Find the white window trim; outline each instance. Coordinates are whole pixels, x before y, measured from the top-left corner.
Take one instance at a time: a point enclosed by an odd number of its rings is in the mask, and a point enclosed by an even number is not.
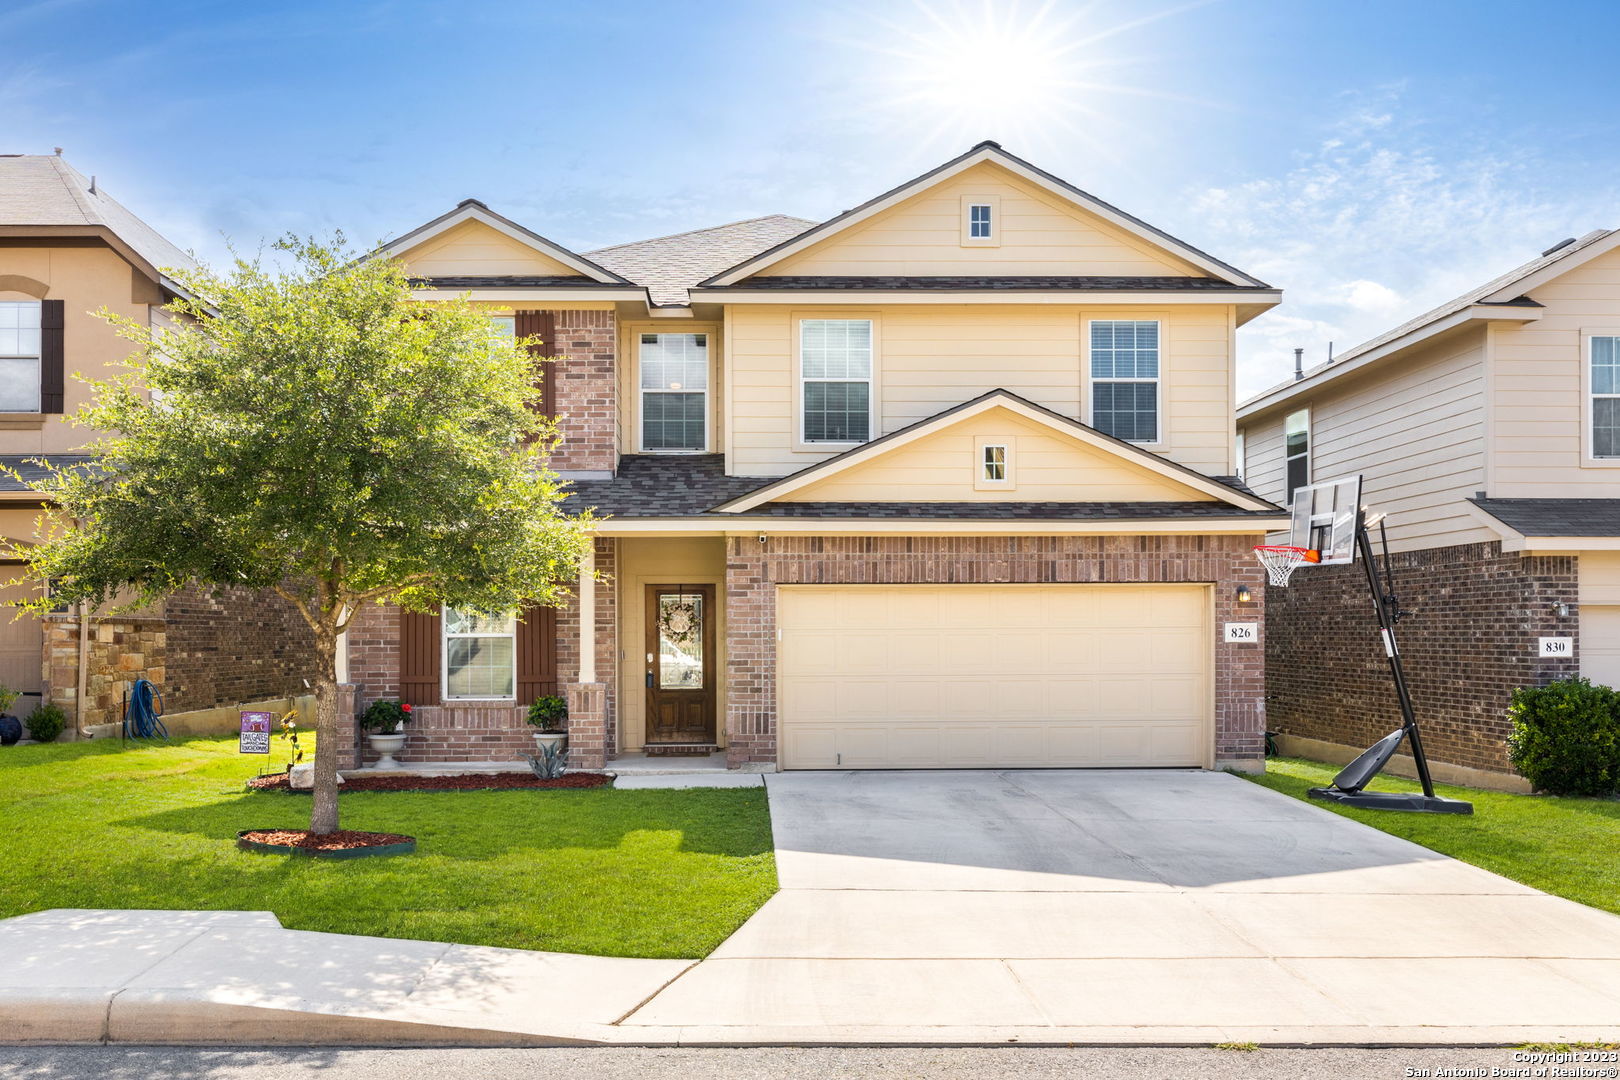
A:
[[[1598,328],[1582,328],[1581,335],[1581,391],[1582,397],[1581,467],[1599,469],[1620,468],[1620,457],[1597,457],[1594,452],[1593,426],[1595,419],[1594,401],[1598,395],[1593,392],[1592,369],[1592,343],[1594,338],[1605,337],[1620,337],[1620,328]],[[1620,395],[1601,395],[1607,397]]]
[[[1011,436],[980,436],[975,438],[975,448],[973,465],[974,489],[981,491],[992,491],[1011,490],[1016,488],[1016,439]],[[985,475],[985,449],[994,446],[1002,447],[1004,452],[1004,478],[1000,480],[987,479]]]
[[[1085,392],[1085,423],[1101,432],[1095,421],[1095,384],[1124,382],[1153,383],[1155,387],[1155,409],[1157,421],[1157,438],[1151,441],[1125,440],[1133,445],[1152,450],[1162,450],[1168,446],[1168,421],[1164,383],[1167,370],[1167,354],[1166,317],[1160,313],[1124,313],[1089,317],[1082,320],[1082,355],[1081,362]],[[1158,375],[1154,378],[1094,378],[1091,358],[1092,325],[1096,323],[1111,323],[1115,322],[1151,322],[1157,324],[1158,344]]]
[[[863,445],[881,436],[878,421],[880,414],[880,356],[881,352],[880,321],[877,313],[868,311],[794,311],[791,316],[794,398],[792,405],[794,416],[794,453],[837,454]],[[802,359],[803,325],[807,321],[865,321],[871,325],[871,359],[869,367],[869,394],[868,438],[860,441],[810,441],[805,438],[804,389],[807,381],[854,382],[850,379],[804,379]]]
[[[30,301],[5,301],[9,303],[29,304],[34,307],[36,314],[36,324],[35,329],[41,338],[39,350],[31,354],[19,353],[0,353],[0,359],[15,360],[33,360],[35,364],[35,399],[33,408],[18,410],[14,409],[4,410],[4,414],[22,417],[37,415],[43,416],[43,354],[44,350],[43,329],[39,324],[43,322],[43,302],[36,300]]]
[[[1283,464],[1282,482],[1283,505],[1292,506],[1292,494],[1288,490],[1288,472],[1289,463],[1296,458],[1303,457],[1305,461],[1305,476],[1299,488],[1307,487],[1314,482],[1314,455],[1315,449],[1312,410],[1307,406],[1284,414],[1282,438]],[[1301,414],[1305,416],[1304,432],[1306,437],[1306,447],[1304,454],[1289,454],[1288,447],[1289,421],[1292,417]]]
[[[448,617],[449,605],[442,605],[440,615],[441,695],[443,701],[496,701],[511,702],[516,701],[518,678],[517,666],[518,662],[516,643],[517,621],[514,616],[511,634],[451,634],[448,629]],[[455,696],[450,694],[448,682],[449,670],[448,658],[449,654],[448,643],[453,638],[491,638],[510,637],[513,643],[512,654],[512,676],[513,694],[504,696]]]
[[[636,453],[675,456],[713,453],[715,442],[714,388],[716,381],[716,345],[718,328],[707,324],[675,331],[663,326],[632,325],[628,327],[634,359],[630,388],[633,394],[633,443]],[[641,336],[645,334],[666,334],[671,333],[700,334],[706,337],[707,386],[702,392],[704,396],[704,446],[700,449],[649,449],[645,447],[644,412],[644,396],[648,393],[691,393],[696,391],[675,391],[649,390],[641,386]]]
[[[960,201],[960,247],[1001,247],[1001,236],[1002,228],[1000,195],[962,195]],[[987,206],[990,210],[990,235],[986,237],[973,237],[971,231],[971,208],[975,206]]]

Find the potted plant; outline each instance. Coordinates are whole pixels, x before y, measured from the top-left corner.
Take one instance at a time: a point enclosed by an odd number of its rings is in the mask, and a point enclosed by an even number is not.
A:
[[[394,755],[404,748],[406,737],[402,726],[411,719],[412,707],[397,700],[379,699],[370,704],[360,718],[359,725],[366,733],[369,747],[381,756],[373,767],[377,769],[396,769],[401,767]]]
[[[20,692],[0,685],[0,745],[7,746],[15,745],[22,737],[22,725],[19,719],[7,712],[20,696]]]
[[[567,718],[568,712],[565,700],[561,696],[549,695],[538,699],[529,706],[527,722],[538,729],[532,736],[543,756],[549,751],[560,752],[566,744],[568,734],[559,727]]]

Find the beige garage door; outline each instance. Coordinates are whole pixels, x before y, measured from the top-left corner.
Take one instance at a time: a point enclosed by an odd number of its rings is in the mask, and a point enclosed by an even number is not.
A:
[[[1208,763],[1211,745],[1211,647],[1206,587],[1177,585],[920,585],[916,586],[781,586],[777,594],[779,730],[784,768],[807,769],[1135,766],[1198,766]]]
[[[1581,604],[1579,611],[1579,658],[1581,674],[1593,682],[1620,688],[1620,606]]]

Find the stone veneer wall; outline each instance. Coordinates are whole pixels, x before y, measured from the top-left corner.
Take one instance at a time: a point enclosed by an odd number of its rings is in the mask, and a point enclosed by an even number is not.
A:
[[[87,652],[86,698],[83,713],[75,715],[78,692],[79,618],[71,614],[49,616],[44,623],[49,701],[65,710],[69,725],[84,726],[122,722],[124,695],[138,679],[147,678],[162,689],[166,675],[166,627],[161,619],[111,618],[92,618]]]
[[[1214,634],[1225,620],[1261,621],[1263,630],[1263,574],[1251,551],[1257,537],[1187,536],[1090,537],[768,537],[764,544],[752,537],[727,538],[727,724],[729,765],[777,761],[775,659],[775,589],[780,584],[897,583],[1213,583],[1214,587]],[[1215,694],[1216,756],[1217,763],[1258,765],[1264,754],[1264,653],[1261,646],[1224,644],[1216,632]],[[1239,585],[1247,585],[1256,599],[1240,606],[1234,596]]]
[[[1436,762],[1508,772],[1506,711],[1512,689],[1579,674],[1578,647],[1571,658],[1543,659],[1536,656],[1538,635],[1578,637],[1577,559],[1573,556],[1521,557],[1491,542],[1393,554],[1396,591],[1403,608],[1415,613],[1396,629],[1427,754]],[[1286,589],[1270,589],[1267,604],[1267,711],[1273,731],[1361,748],[1400,726],[1400,716],[1361,565],[1301,568]],[[1571,615],[1560,617],[1553,610],[1556,601],[1571,603]]]
[[[514,704],[413,704],[413,720],[406,730],[410,735],[399,761],[516,761],[520,753],[534,753],[533,730],[526,722],[528,701]],[[349,681],[355,688],[355,710],[362,711],[374,700],[398,697],[400,680],[400,612],[396,606],[371,604],[364,608],[349,629]],[[596,569],[608,579],[597,583],[597,681],[606,684],[606,733],[581,731],[580,749],[587,756],[612,756],[614,735],[613,714],[617,645],[614,540],[596,539]],[[578,681],[578,606],[571,601],[557,612],[558,685],[564,689]],[[344,743],[351,748],[343,766],[375,760],[354,727],[352,717],[342,717]]]
[[[563,438],[550,464],[559,471],[611,472],[616,469],[618,457],[617,386],[615,368],[616,335],[615,318],[613,311],[565,310],[554,312],[557,343],[543,347],[546,353],[560,356],[552,375],[557,399],[556,409]]]

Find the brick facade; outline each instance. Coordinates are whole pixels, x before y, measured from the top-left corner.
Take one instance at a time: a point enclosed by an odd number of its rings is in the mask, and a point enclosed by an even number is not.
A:
[[[1214,585],[1214,631],[1228,619],[1263,622],[1263,573],[1251,554],[1256,537],[1192,536],[1049,537],[769,537],[764,544],[752,537],[730,537],[727,543],[727,699],[728,765],[777,761],[775,659],[775,588],[780,584],[895,583],[1210,583]],[[1224,644],[1217,633],[1215,672],[1216,763],[1255,765],[1263,758],[1265,652],[1259,644]],[[1238,586],[1247,584],[1255,600],[1237,604]]]
[[[395,756],[399,761],[516,761],[520,754],[534,753],[533,728],[526,722],[528,701],[511,704],[468,703],[424,704],[415,701],[405,749]],[[373,700],[398,698],[400,682],[400,611],[396,606],[371,604],[361,611],[348,630],[349,683],[355,687],[355,709],[362,712]],[[595,593],[597,616],[597,678],[603,685],[597,715],[582,717],[582,728],[591,729],[580,742],[583,753],[572,758],[577,767],[601,767],[599,759],[611,755],[614,739],[613,710],[617,647],[617,633],[614,573],[616,549],[614,540],[598,538],[595,542],[597,571],[607,579],[598,583]],[[579,673],[579,621],[577,604],[571,600],[557,611],[558,678],[571,704]],[[354,728],[352,716],[343,716],[341,739],[349,749],[342,768],[377,760]]]
[[[564,310],[554,312],[557,342],[543,345],[545,353],[560,356],[553,372],[557,413],[563,438],[550,464],[558,471],[612,472],[618,465],[617,379],[615,369],[616,337],[615,315],[612,311]]]
[[[1578,645],[1572,658],[1542,659],[1535,655],[1538,635],[1578,637],[1577,560],[1574,556],[1521,557],[1488,543],[1397,553],[1392,556],[1397,596],[1413,616],[1402,621],[1397,630],[1426,753],[1437,762],[1497,771],[1512,770],[1506,755],[1507,707],[1512,689],[1579,674]],[[1286,589],[1270,589],[1267,604],[1267,713],[1272,731],[1361,748],[1398,727],[1401,720],[1361,565],[1300,569]],[[1553,607],[1558,602],[1571,603],[1571,614],[1559,617]]]

